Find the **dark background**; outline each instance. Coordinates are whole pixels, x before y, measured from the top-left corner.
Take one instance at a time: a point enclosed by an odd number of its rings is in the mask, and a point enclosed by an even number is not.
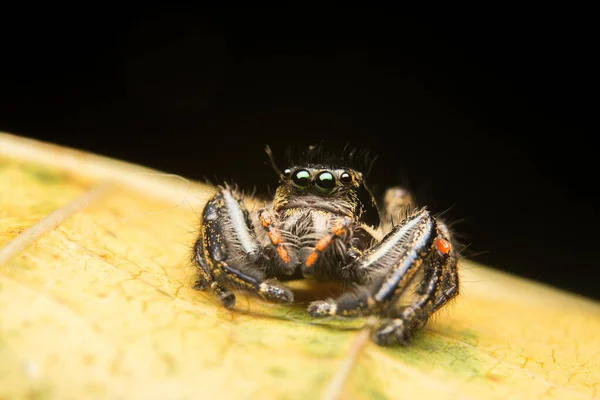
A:
[[[157,5],[144,8],[87,9],[51,7],[3,13],[0,56],[0,130],[75,147],[194,178],[233,179],[243,188],[264,191],[277,182],[263,149],[269,143],[280,161],[286,144],[307,145],[322,141],[340,150],[345,144],[368,148],[379,157],[370,180],[376,191],[401,182],[417,193],[417,199],[436,213],[443,212],[467,246],[465,255],[475,261],[600,299],[595,195],[597,182],[595,145],[590,137],[597,110],[597,91],[592,87],[597,69],[593,62],[597,52],[590,11],[557,9],[440,9],[420,13],[392,8],[340,9],[243,9],[231,10]]]

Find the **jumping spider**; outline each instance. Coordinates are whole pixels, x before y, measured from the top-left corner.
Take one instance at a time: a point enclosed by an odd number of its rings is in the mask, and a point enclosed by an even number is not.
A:
[[[429,316],[458,294],[459,284],[457,269],[458,252],[451,233],[445,224],[431,215],[425,208],[417,208],[408,192],[398,186],[387,190],[380,210],[366,184],[362,173],[348,165],[351,157],[339,158],[337,163],[316,160],[294,164],[282,171],[278,169],[267,146],[273,167],[280,174],[280,181],[272,201],[256,211],[248,211],[239,192],[225,183],[206,204],[202,212],[200,233],[194,247],[194,261],[198,267],[197,290],[211,290],[226,309],[235,306],[235,297],[230,288],[244,289],[270,301],[293,302],[293,292],[277,282],[294,279],[311,279],[336,281],[354,287],[335,300],[313,301],[307,311],[314,317],[338,316],[355,317],[375,314],[380,318],[373,332],[373,340],[380,345],[406,344],[414,332],[425,324]]]

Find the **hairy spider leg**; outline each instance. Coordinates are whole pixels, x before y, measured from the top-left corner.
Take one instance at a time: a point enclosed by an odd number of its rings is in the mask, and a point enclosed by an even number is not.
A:
[[[283,269],[290,274],[293,273],[295,265],[293,263],[286,243],[280,229],[276,226],[279,219],[279,217],[275,211],[267,209],[262,209],[259,213],[259,220],[265,231],[270,242],[275,248],[278,258],[283,265]]]
[[[206,259],[206,255],[204,251],[203,237],[201,236],[196,242],[194,248],[194,260],[198,267],[198,278],[194,287],[197,290],[205,290],[209,288],[221,303],[227,308],[231,308],[235,303],[235,297],[233,293],[226,289],[213,279],[210,266]]]
[[[318,301],[311,303],[308,310],[311,315],[318,317],[330,315],[357,316],[379,313],[407,288],[421,266],[428,261],[428,256],[432,253],[437,233],[436,222],[424,208],[398,225],[379,243],[355,261],[355,267],[365,275],[375,275],[373,282],[362,287],[360,292],[345,294],[336,300]]]
[[[332,243],[335,237],[342,238],[347,233],[352,224],[352,219],[345,217],[339,221],[331,228],[329,232],[318,240],[313,249],[306,259],[305,264],[302,270],[304,276],[309,276],[312,274],[311,270],[318,260],[320,256]]]
[[[439,236],[435,243],[438,255],[433,254],[424,271],[423,281],[416,294],[413,304],[395,311],[391,309],[388,313],[395,318],[382,321],[374,336],[375,341],[382,344],[406,343],[410,336],[419,324],[424,324],[428,317],[458,295],[459,285],[458,271],[456,267],[458,255],[452,243],[450,231],[444,223],[438,220],[437,225]],[[403,188],[396,186],[387,190],[384,198],[385,214],[383,220],[388,230],[394,219],[403,219],[410,215],[415,207],[411,193]]]
[[[228,246],[235,247],[246,256],[248,262],[255,261],[260,251],[260,246],[254,234],[247,210],[241,205],[230,188],[224,188],[212,197],[205,206],[202,214],[201,245],[197,244],[196,249],[197,254],[195,258],[199,267],[199,280],[201,284],[196,286],[202,289],[210,279],[210,287],[225,307],[230,308],[235,304],[235,295],[221,286],[234,285],[258,294],[268,300],[290,302],[294,299],[290,290],[266,280],[260,270],[256,269],[251,272],[247,270],[242,270],[229,262]],[[224,224],[232,227],[226,235]],[[202,250],[202,255],[197,251]]]
[[[454,298],[459,295],[459,279],[458,272],[456,269],[456,258],[453,261],[454,266],[450,266],[445,272],[444,277],[442,281],[442,291],[436,301],[433,308],[433,312],[434,312],[441,308]]]
[[[415,330],[426,322],[430,315],[458,294],[458,276],[456,268],[457,259],[454,246],[450,244],[450,237],[441,232],[448,232],[443,223],[438,222],[438,230],[440,234],[433,243],[435,248],[430,256],[427,264],[422,264],[425,272],[423,282],[417,290],[416,296],[410,305],[396,310],[392,308],[388,313],[394,318],[383,320],[376,329],[373,338],[376,343],[383,345],[406,344]]]
[[[443,271],[443,276],[441,282],[441,292],[436,296],[435,303],[431,312],[433,313],[442,307],[459,294],[459,278],[457,266],[459,254],[456,246],[452,245],[451,235],[446,225],[442,222],[438,222],[438,229],[440,232],[441,236],[450,246],[448,254],[449,258],[446,267]],[[439,247],[438,250],[442,251]]]

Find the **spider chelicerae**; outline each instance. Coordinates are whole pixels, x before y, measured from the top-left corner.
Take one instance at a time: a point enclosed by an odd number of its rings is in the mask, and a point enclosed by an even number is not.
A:
[[[198,267],[197,290],[210,290],[226,309],[235,306],[235,296],[230,289],[243,289],[270,301],[291,303],[294,297],[292,291],[280,282],[295,279],[310,279],[339,282],[350,288],[337,298],[311,302],[307,311],[314,317],[338,316],[353,317],[375,315],[379,317],[372,335],[373,340],[380,345],[406,344],[416,330],[422,327],[430,316],[459,293],[457,246],[447,225],[424,208],[417,208],[409,192],[399,187],[389,187],[379,205],[366,185],[363,173],[353,166],[365,154],[358,151],[344,151],[337,159],[327,155],[318,147],[310,146],[301,156],[299,161],[289,160],[289,167],[282,171],[277,167],[270,149],[265,148],[280,179],[273,199],[262,208],[250,212],[245,206],[242,193],[228,184],[222,185],[204,207],[201,217],[200,233],[193,250],[193,259]]]

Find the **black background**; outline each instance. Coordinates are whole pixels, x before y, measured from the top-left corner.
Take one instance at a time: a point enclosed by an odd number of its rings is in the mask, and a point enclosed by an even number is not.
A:
[[[417,193],[417,199],[435,212],[443,212],[468,246],[464,253],[472,260],[598,298],[598,222],[594,192],[598,181],[592,119],[597,113],[594,58],[597,52],[589,10],[541,9],[440,9],[417,12],[392,8],[316,9],[205,9],[200,7],[155,5],[143,8],[87,9],[72,7],[3,12],[0,65],[0,130],[71,146],[198,179],[232,179],[246,189],[265,191],[276,184],[276,176],[267,163],[264,146],[270,144],[279,160],[287,144],[307,145],[322,141],[340,150],[347,142],[379,155],[370,180],[375,189],[402,182]]]

